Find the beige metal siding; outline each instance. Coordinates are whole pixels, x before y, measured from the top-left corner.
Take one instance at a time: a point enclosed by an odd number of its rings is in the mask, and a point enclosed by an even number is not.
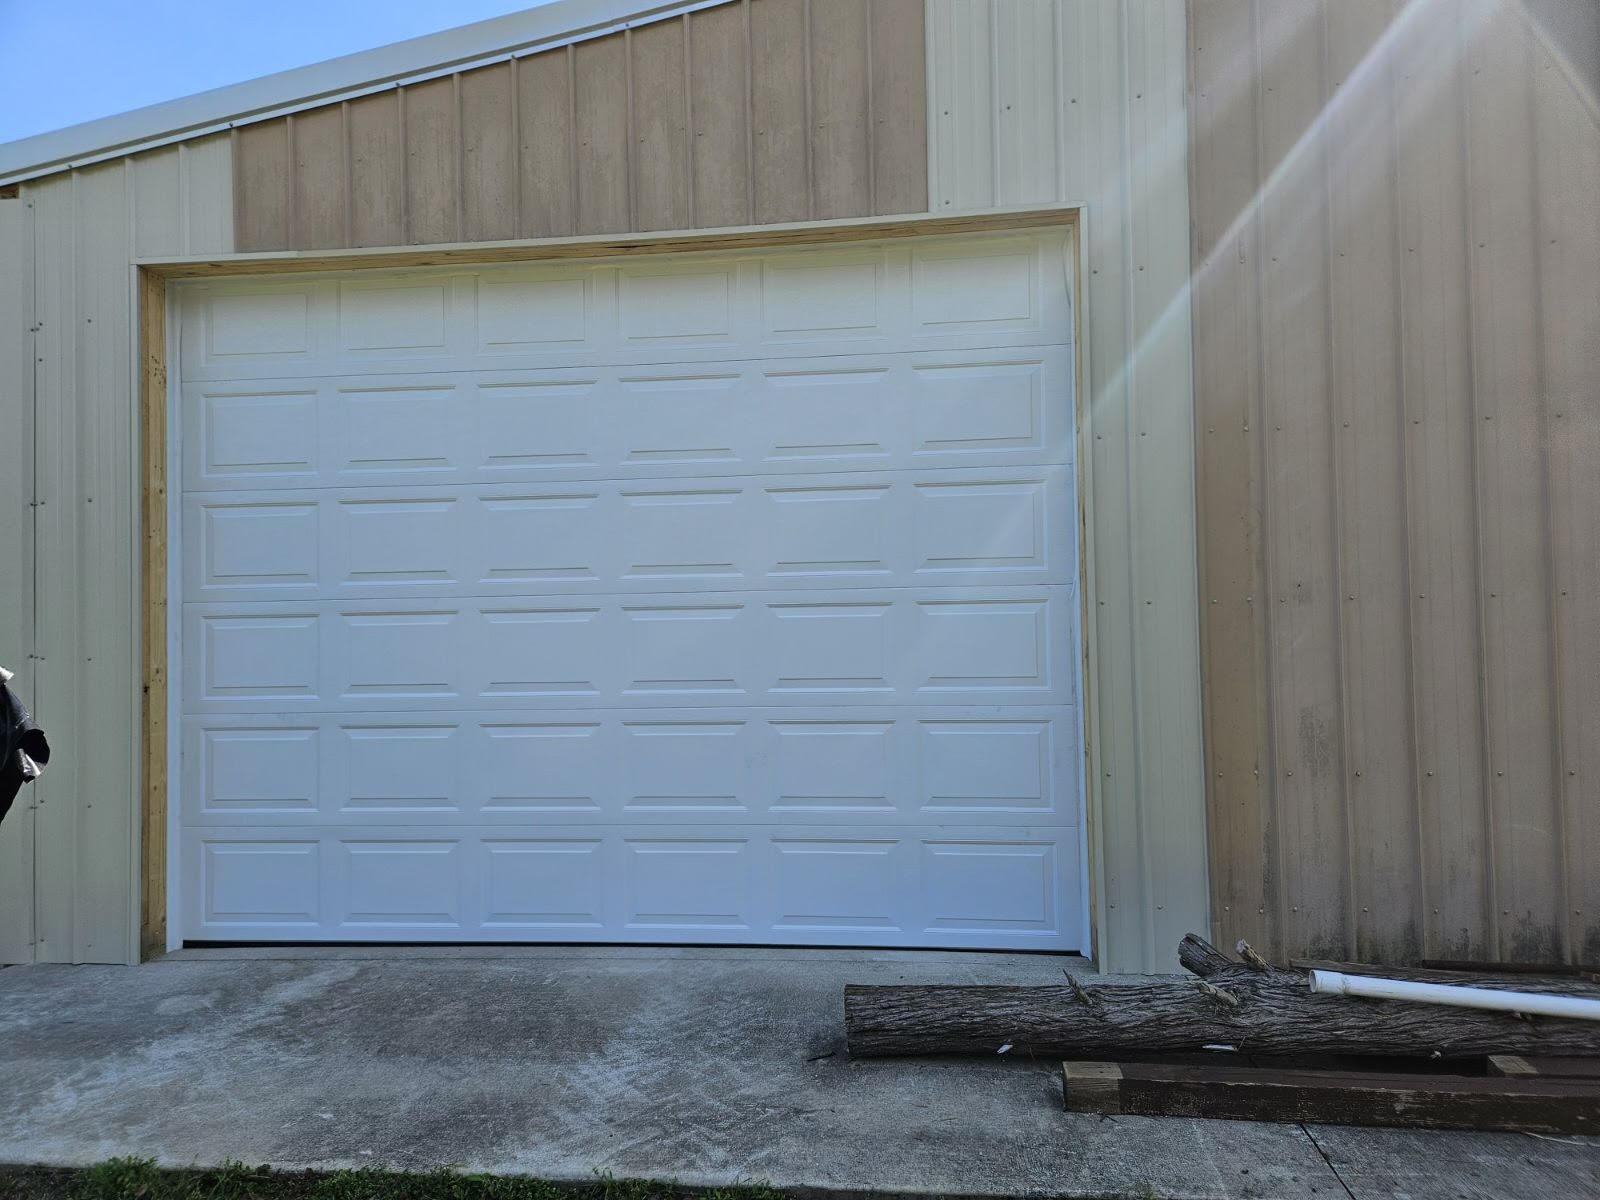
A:
[[[239,128],[234,134],[236,243],[241,251],[438,243],[678,229],[925,211],[927,204],[925,56],[922,0],[736,0],[521,58]]]
[[[16,673],[12,685],[27,704],[34,700],[33,577],[33,433],[33,281],[32,208],[19,197],[0,200],[0,429],[0,529],[0,664]],[[24,790],[0,826],[0,963],[31,961],[33,937],[33,887],[34,793]]]
[[[1188,238],[1184,7],[1178,0],[933,0],[928,7],[931,208],[940,213],[1051,201],[1086,203],[1082,310],[1089,372],[1080,409],[1084,485],[1091,491],[1087,593],[1090,818],[1099,960],[1107,970],[1157,970],[1172,966],[1181,935],[1206,921],[1207,894],[1196,591]]]
[[[0,852],[8,869],[0,870],[0,961],[122,962],[135,958],[134,877],[139,786],[136,525],[138,507],[133,358],[135,256],[231,252],[231,224],[216,218],[231,211],[231,161],[224,138],[199,141],[23,184],[19,200],[0,201],[0,279],[21,281],[20,295],[8,291],[0,306],[6,341],[0,345],[8,423],[15,405],[36,417],[33,435],[0,452],[0,485],[7,510],[34,514],[17,535],[33,568],[4,574],[5,644],[36,653],[31,672],[18,672],[56,751],[49,769],[31,789],[31,810],[14,825],[8,817]],[[12,507],[30,472],[12,469],[10,457],[32,444],[37,475],[33,508]],[[32,591],[13,612],[13,589],[26,586]]]
[[[1600,206],[1600,129],[1594,104],[1600,11],[1589,5],[1478,0],[1207,0],[1191,4],[1195,358],[1214,932],[1277,952],[1398,962],[1422,956],[1593,960],[1600,952],[1600,650],[1600,473]]]

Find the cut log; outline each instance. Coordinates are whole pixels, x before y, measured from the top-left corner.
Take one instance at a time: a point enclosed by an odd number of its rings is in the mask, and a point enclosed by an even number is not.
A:
[[[1431,1056],[1462,1058],[1504,1053],[1539,1056],[1591,1056],[1600,1054],[1600,1022],[1522,1018],[1517,1015],[1397,1001],[1380,1001],[1312,994],[1300,973],[1212,963],[1204,980],[1149,979],[1133,983],[1030,987],[1000,986],[847,986],[844,999],[848,1050],[856,1056],[974,1053],[992,1054],[1008,1043],[1014,1055],[1108,1058],[1143,1052],[1188,1052],[1219,1045],[1254,1053]],[[1474,985],[1505,987],[1502,981],[1471,980]]]
[[[1557,1134],[1588,1134],[1600,1131],[1600,1084],[1590,1080],[1511,1079],[1392,1074],[1270,1070],[1234,1067],[1070,1062],[1063,1064],[1065,1105],[1069,1111],[1105,1114],[1130,1114],[1443,1129],[1518,1130]]]

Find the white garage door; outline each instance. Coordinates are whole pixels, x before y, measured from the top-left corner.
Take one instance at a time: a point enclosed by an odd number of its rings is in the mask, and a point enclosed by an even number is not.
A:
[[[187,286],[181,299],[180,740],[178,911],[186,940],[610,941],[1074,949],[1082,938],[1073,403],[1066,237],[1053,231],[793,250]]]

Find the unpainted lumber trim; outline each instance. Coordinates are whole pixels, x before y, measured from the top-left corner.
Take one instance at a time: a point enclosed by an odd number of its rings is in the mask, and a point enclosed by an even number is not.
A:
[[[568,259],[835,244],[938,235],[1022,230],[1078,224],[1079,207],[1062,205],[949,216],[862,218],[637,234],[587,236],[410,247],[369,248],[319,252],[287,251],[225,256],[193,256],[139,259],[137,264],[157,277],[173,279],[474,265]]]
[[[166,280],[156,273],[143,268],[138,271],[140,380],[139,411],[141,488],[140,520],[142,720],[141,724],[140,913],[140,960],[145,960],[167,949],[167,804],[168,782],[167,741],[167,439]]]

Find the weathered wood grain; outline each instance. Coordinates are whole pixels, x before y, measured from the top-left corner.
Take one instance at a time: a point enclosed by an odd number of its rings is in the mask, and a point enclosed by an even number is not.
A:
[[[1356,1072],[1302,1071],[1220,1066],[1064,1062],[1062,1069],[1066,1110],[1080,1112],[1417,1128],[1525,1131],[1552,1134],[1587,1134],[1600,1130],[1600,1086],[1589,1080],[1511,1079]]]

